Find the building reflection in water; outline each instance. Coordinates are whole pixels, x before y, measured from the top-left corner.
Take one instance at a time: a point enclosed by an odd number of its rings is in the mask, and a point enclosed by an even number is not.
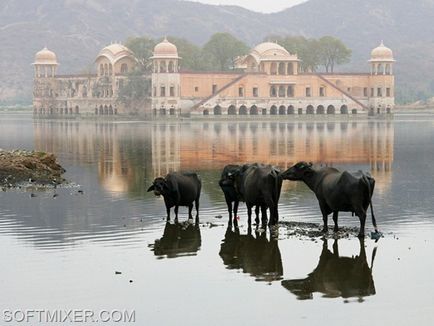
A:
[[[334,298],[339,297],[346,298],[357,297],[359,301],[363,301],[363,297],[374,295],[376,294],[372,273],[373,264],[376,252],[376,247],[373,251],[371,261],[371,266],[368,265],[365,249],[364,240],[359,239],[360,245],[360,250],[358,255],[351,257],[343,257],[339,256],[338,241],[336,238],[333,245],[333,251],[329,251],[327,240],[323,240],[323,246],[317,267],[305,279],[283,280],[281,285],[295,295],[300,300],[312,299],[315,292],[323,293],[323,297]]]
[[[282,261],[277,239],[270,236],[270,239],[267,239],[267,232],[255,232],[253,235],[250,227],[248,233],[241,235],[239,228],[230,224],[227,229],[221,245],[219,254],[222,259],[225,266],[229,269],[241,269],[244,273],[248,273],[258,281],[263,281],[270,282],[282,279],[283,272]]]
[[[213,171],[217,174],[224,165],[230,163],[259,162],[269,163],[285,168],[301,160],[328,165],[348,165],[352,168],[370,169],[376,180],[377,191],[384,192],[389,188],[392,176],[394,133],[393,122],[386,121],[354,122],[306,122],[290,123],[268,122],[157,122],[149,124],[120,124],[114,123],[62,121],[37,121],[35,125],[35,140],[37,149],[57,153],[61,158],[66,155],[69,160],[83,164],[97,164],[100,183],[109,191],[123,193],[143,193],[142,187],[144,179],[149,180],[175,170]]]

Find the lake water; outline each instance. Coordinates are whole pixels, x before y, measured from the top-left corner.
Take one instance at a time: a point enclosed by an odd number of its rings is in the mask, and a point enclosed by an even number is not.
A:
[[[50,309],[135,310],[136,325],[349,325],[432,325],[434,318],[434,188],[434,116],[396,116],[394,120],[303,122],[157,122],[33,121],[31,117],[4,116],[0,120],[0,148],[9,149],[20,148],[54,152],[67,171],[65,177],[71,182],[71,186],[47,190],[15,190],[0,193],[0,245],[2,254],[0,310]],[[227,213],[223,195],[217,184],[222,167],[227,163],[256,162],[272,163],[285,169],[300,160],[347,169],[370,171],[377,181],[373,202],[379,227],[385,236],[377,242],[367,237],[363,244],[354,236],[336,240],[293,236],[283,228],[271,238],[269,230],[260,234],[248,231],[245,206],[240,206],[240,232],[227,228]],[[200,224],[166,224],[164,202],[146,191],[154,178],[173,170],[198,171],[203,181]],[[321,216],[315,196],[303,184],[285,181],[279,206],[281,221],[321,223]],[[340,214],[340,226],[359,227],[358,219],[348,214]],[[186,220],[187,208],[180,208],[180,223]],[[374,230],[369,218],[366,227],[367,234]]]

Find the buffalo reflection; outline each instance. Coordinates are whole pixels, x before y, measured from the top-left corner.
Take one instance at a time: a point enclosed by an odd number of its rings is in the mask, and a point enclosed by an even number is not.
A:
[[[377,294],[376,293],[372,273],[373,264],[377,248],[374,248],[371,261],[371,268],[367,262],[365,248],[363,239],[359,239],[360,243],[360,251],[358,256],[354,257],[339,257],[338,240],[336,239],[333,245],[333,252],[329,251],[327,240],[324,240],[321,254],[318,265],[305,279],[285,280],[280,284],[296,296],[300,300],[313,299],[313,293],[318,292],[323,293],[323,297],[332,298],[342,297],[343,298],[358,297],[359,301],[363,301],[363,297]]]
[[[187,221],[187,222],[170,224],[168,221],[165,226],[163,236],[159,239],[155,240],[153,247],[154,254],[160,257],[165,256],[168,258],[173,258],[185,256],[195,256],[201,245],[201,237],[200,228],[198,223],[193,224]]]
[[[253,236],[250,227],[247,234],[241,235],[238,227],[229,224],[225,234],[225,238],[222,242],[219,254],[228,269],[242,269],[243,273],[247,273],[254,277],[258,281],[265,281],[269,282],[282,279],[283,270],[280,252],[277,239],[272,238],[268,241],[266,232],[255,232],[255,236]]]

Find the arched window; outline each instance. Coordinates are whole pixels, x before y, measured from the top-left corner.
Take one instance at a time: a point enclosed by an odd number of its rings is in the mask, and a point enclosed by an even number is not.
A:
[[[239,115],[247,115],[247,107],[243,105],[242,105],[239,110]]]
[[[288,63],[287,68],[287,74],[289,75],[293,75],[294,73],[294,68],[293,63]]]
[[[293,105],[289,105],[291,106],[288,106],[287,112],[288,116],[290,114],[294,114],[295,112],[294,106]]]
[[[104,74],[104,67],[102,63],[100,65],[100,76],[103,76]]]
[[[253,105],[250,109],[250,115],[258,115],[258,109],[256,105]]]
[[[314,107],[312,105],[308,105],[306,110],[306,114],[314,114]]]
[[[285,97],[286,93],[286,91],[285,86],[279,86],[279,91],[278,93],[279,97]]]
[[[286,68],[285,70],[285,64],[284,62],[280,62],[278,68],[278,74],[281,75],[285,75],[286,71],[285,72]]]
[[[270,68],[270,74],[272,75],[276,75],[277,73],[277,64],[274,62],[272,62]]]
[[[341,114],[348,114],[348,107],[346,105],[342,105],[340,109]]]
[[[207,115],[205,116],[209,115],[209,111],[210,110],[207,109],[203,110],[203,115]]]
[[[228,111],[228,115],[236,115],[236,107],[234,105],[230,105],[232,106],[229,106]]]
[[[391,68],[390,64],[386,64],[385,69],[385,73],[388,75],[392,74],[391,73]]]
[[[289,85],[287,88],[287,97],[294,97],[294,87],[293,85]]]
[[[109,107],[109,113],[108,111],[109,115],[113,115],[113,109],[111,104]]]
[[[270,111],[270,115],[277,115],[277,108],[274,104],[272,107],[271,105]]]
[[[170,61],[168,67],[168,71],[169,73],[173,73],[174,71],[174,65],[173,61]]]
[[[160,73],[166,73],[167,71],[166,67],[166,63],[167,62],[164,61],[160,62]]]
[[[270,97],[277,97],[277,93],[276,86],[271,86],[270,89]]]
[[[128,73],[128,65],[125,63],[124,62],[121,66],[121,74],[125,74]]]
[[[104,75],[107,76],[108,74],[108,64],[104,64]]]
[[[319,105],[317,108],[317,114],[323,114],[325,113],[325,109],[323,105]]]
[[[279,108],[279,115],[285,115],[286,113],[286,107],[283,105],[282,104]]]
[[[335,114],[335,107],[333,105],[329,105],[327,108],[327,114]]]
[[[220,115],[222,114],[222,110],[220,106],[218,105],[214,107],[214,115]]]
[[[109,75],[111,76],[113,73],[113,69],[112,64],[109,64]]]

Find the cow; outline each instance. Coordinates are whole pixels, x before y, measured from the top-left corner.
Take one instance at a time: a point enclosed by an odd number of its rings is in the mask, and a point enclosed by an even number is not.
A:
[[[191,223],[187,221],[183,223],[177,223],[171,224],[170,222],[166,222],[163,235],[160,239],[156,240],[153,246],[153,251],[156,256],[165,256],[168,258],[174,258],[184,256],[189,256],[196,255],[201,246],[201,236],[199,222]]]
[[[242,165],[235,165],[231,164],[225,166],[221,174],[221,177],[219,181],[219,185],[224,193],[226,203],[229,214],[229,222],[231,223],[234,218],[235,225],[237,222],[237,215],[239,203],[241,201],[243,201],[243,199],[236,189],[235,186],[234,174],[238,171],[242,169]],[[255,209],[256,223],[259,224],[259,208],[258,204]]]
[[[179,206],[187,206],[189,209],[189,219],[193,219],[192,215],[193,203],[194,202],[196,210],[196,219],[199,219],[199,202],[201,191],[201,180],[198,174],[194,173],[184,173],[172,172],[163,177],[159,177],[154,180],[152,185],[148,188],[147,192],[153,191],[156,196],[163,195],[167,213],[167,221],[170,221],[170,209],[175,206],[175,221],[178,221],[178,212]]]
[[[338,241],[336,238],[333,245],[333,253],[328,248],[327,239],[324,239],[322,250],[317,267],[305,279],[283,280],[280,284],[292,293],[296,295],[299,300],[313,299],[313,293],[318,292],[323,293],[323,297],[332,297],[330,298],[340,297],[344,298],[357,297],[361,300],[366,296],[376,295],[376,292],[372,274],[373,265],[377,249],[378,248],[374,248],[371,259],[371,267],[368,265],[364,243],[364,239],[359,238],[360,250],[358,256],[348,257],[340,257],[338,247]]]
[[[270,235],[270,239],[268,241],[266,232],[256,232],[253,236],[251,227],[246,234],[240,234],[240,230],[236,227],[232,228],[232,224],[228,224],[226,232],[220,248],[219,254],[223,262],[227,269],[241,269],[243,273],[248,273],[258,281],[265,281],[270,282],[282,279],[283,269],[281,255],[278,245],[278,240]]]
[[[266,221],[267,215],[266,210],[270,209],[270,217],[269,224],[272,225],[277,224],[278,220],[278,202],[280,197],[282,182],[280,175],[280,171],[277,167],[255,163],[253,164],[246,164],[234,169],[228,178],[232,180],[236,194],[240,200],[245,202],[248,210],[248,221],[250,225],[253,206],[261,207],[263,222]]]
[[[312,168],[312,163],[299,162],[281,174],[281,178],[285,180],[302,181],[313,191],[318,199],[324,222],[323,233],[328,231],[327,219],[329,214],[333,212],[334,232],[338,232],[338,212],[351,212],[360,218],[360,226],[359,237],[364,237],[365,225],[368,207],[371,207],[372,222],[376,233],[378,232],[375,218],[371,201],[375,185],[375,180],[367,173],[360,171],[352,173],[346,171],[342,172],[332,167],[327,167],[318,169]]]

